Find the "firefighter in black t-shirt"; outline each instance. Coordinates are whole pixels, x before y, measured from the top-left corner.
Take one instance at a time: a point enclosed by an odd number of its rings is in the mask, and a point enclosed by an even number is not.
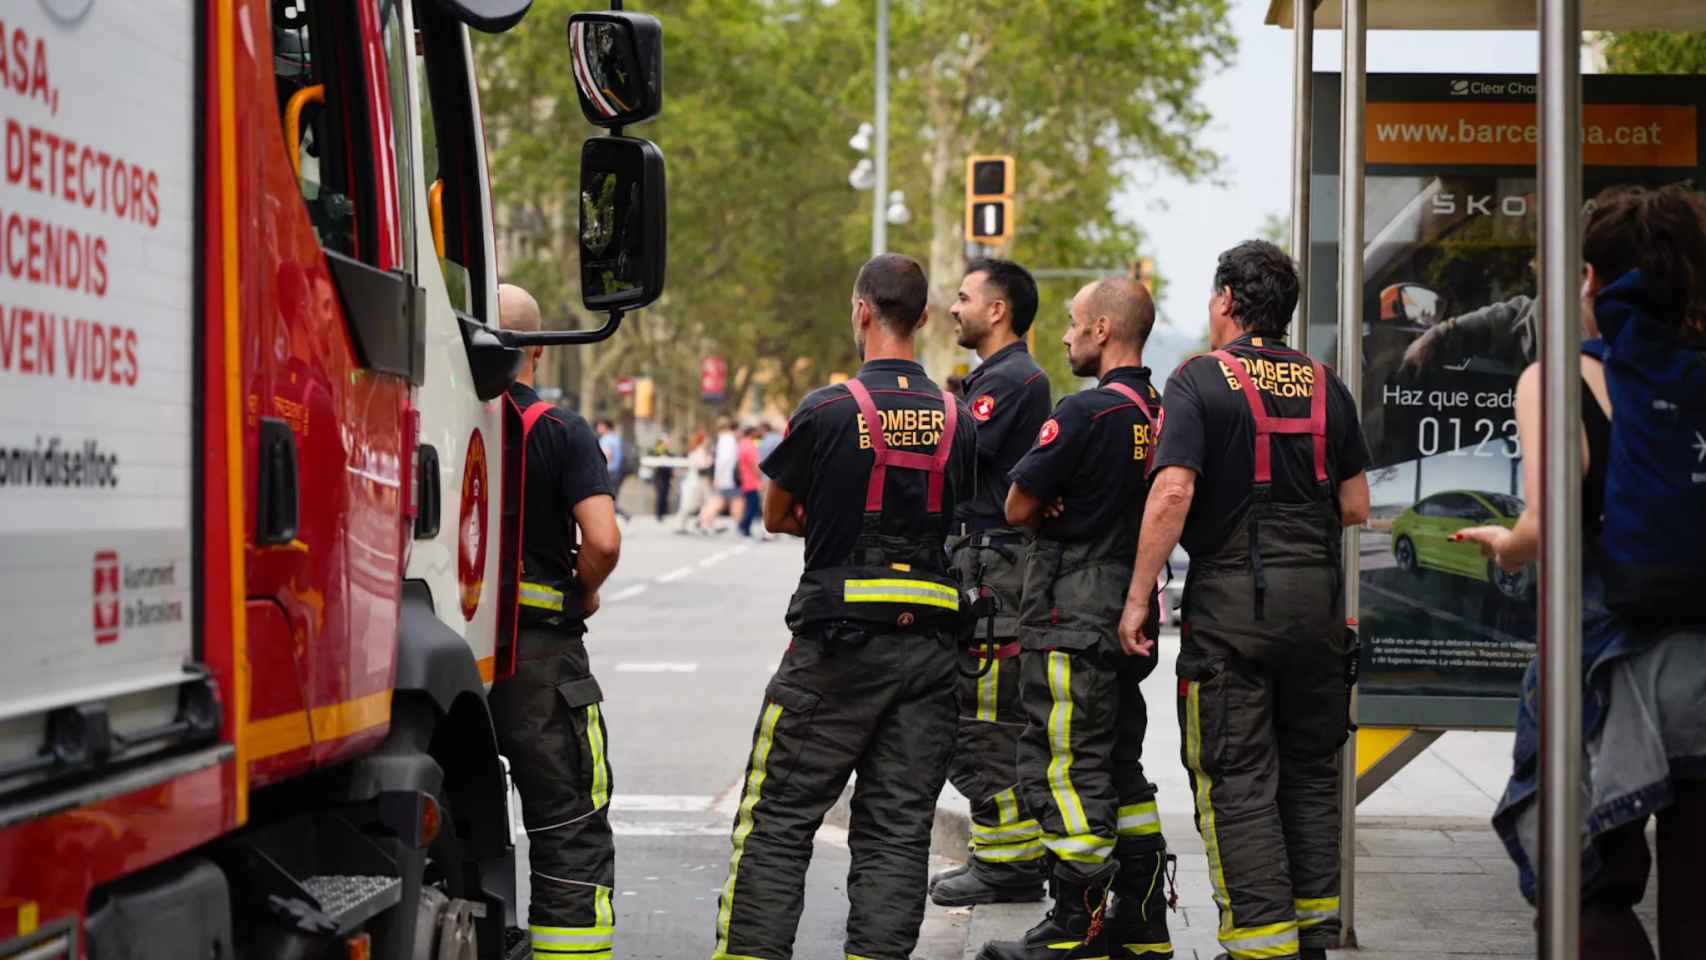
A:
[[[1165,914],[1165,849],[1153,785],[1140,763],[1148,713],[1138,685],[1157,665],[1156,651],[1130,656],[1121,649],[1117,632],[1124,588],[1131,577],[1160,402],[1141,357],[1156,315],[1148,290],[1134,279],[1114,278],[1089,284],[1073,298],[1065,341],[1074,375],[1099,377],[1098,386],[1064,398],[1011,473],[1007,520],[1035,531],[1026,562],[1021,613],[1023,707],[1028,721],[1019,745],[1018,766],[1024,800],[1036,818],[1052,870],[1053,909],[1022,941],[987,943],[979,960],[1053,960],[1057,958],[1172,957]],[[1158,616],[1145,625],[1145,637],[1157,636]],[[1103,913],[1111,886],[1116,898],[1111,913]]]
[[[948,776],[970,803],[972,824],[969,862],[932,879],[931,898],[943,907],[1041,899],[1043,847],[1036,822],[1029,814],[1017,789],[1016,746],[1025,721],[1019,695],[1018,606],[1022,583],[1023,537],[1005,518],[1009,472],[1029,447],[1049,412],[1051,385],[1022,340],[1035,318],[1039,298],[1034,280],[1019,264],[1004,260],[976,260],[969,264],[950,314],[958,324],[958,344],[976,351],[983,363],[964,380],[962,392],[977,425],[978,476],[974,494],[960,506],[948,550],[963,587],[987,594],[991,608],[987,617],[972,625],[972,645],[962,656],[958,742]]]
[[[1183,746],[1220,915],[1219,939],[1232,959],[1322,957],[1339,936],[1340,823],[1337,752],[1348,733],[1348,699],[1356,652],[1343,607],[1342,527],[1367,519],[1369,455],[1351,395],[1335,374],[1282,340],[1298,298],[1299,281],[1291,260],[1272,244],[1252,240],[1221,254],[1210,302],[1210,336],[1218,350],[1183,363],[1167,384],[1164,421],[1136,564],[1121,623],[1121,639],[1129,651],[1154,648],[1139,630],[1154,614],[1152,592],[1158,573],[1180,538],[1190,555],[1177,666]]]
[[[530,843],[531,874],[529,920],[533,957],[608,956],[613,944],[614,849],[607,810],[612,788],[600,694],[583,640],[587,620],[598,608],[598,590],[617,563],[620,543],[605,461],[590,426],[580,417],[540,400],[531,383],[541,347],[527,350],[523,369],[506,396],[506,448],[518,452],[511,463],[521,474],[522,531],[519,556],[521,574],[513,617],[503,618],[516,626],[508,647],[514,659],[514,674],[494,682],[488,699],[500,750],[510,760]],[[533,332],[540,328],[539,307],[519,286],[503,285],[498,292],[502,327]]]
[[[780,445],[761,464],[771,481],[763,503],[766,529],[805,537],[805,569],[785,617],[794,637],[769,685],[758,721],[733,834],[733,857],[720,900],[714,958],[781,960],[791,956],[813,835],[854,771],[846,956],[878,960],[909,959],[922,919],[934,814],[954,743],[956,654],[961,628],[961,593],[942,550],[957,503],[973,489],[977,429],[967,409],[929,380],[914,358],[914,335],[925,319],[927,288],[924,270],[911,258],[887,253],[866,263],[855,286],[852,307],[853,336],[865,363],[854,379],[813,392],[801,402]]]

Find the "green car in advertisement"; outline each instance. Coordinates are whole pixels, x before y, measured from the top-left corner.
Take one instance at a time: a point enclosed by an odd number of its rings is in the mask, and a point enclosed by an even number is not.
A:
[[[1501,571],[1474,542],[1460,543],[1453,539],[1456,533],[1469,527],[1487,525],[1514,526],[1524,507],[1523,500],[1509,495],[1479,491],[1459,490],[1436,493],[1419,501],[1393,520],[1391,530],[1393,556],[1399,568],[1419,576],[1425,568],[1492,584],[1500,594],[1514,601],[1527,601],[1533,594],[1535,579],[1531,568],[1513,572]]]

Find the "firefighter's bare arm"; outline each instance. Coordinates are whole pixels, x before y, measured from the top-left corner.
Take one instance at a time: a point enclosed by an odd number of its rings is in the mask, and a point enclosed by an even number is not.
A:
[[[580,549],[577,565],[577,577],[584,595],[587,599],[588,613],[596,609],[596,593],[619,562],[621,535],[616,522],[613,498],[603,493],[582,499],[573,508],[574,521],[579,530]]]
[[[771,533],[804,536],[806,519],[804,505],[797,502],[792,493],[773,480],[766,487],[763,503],[765,529]]]
[[[1366,521],[1370,515],[1371,495],[1366,472],[1361,472],[1339,484],[1338,499],[1343,526],[1350,526],[1360,524]]]
[[[1057,497],[1047,504],[1017,483],[1010,486],[1005,506],[1006,521],[1012,526],[1036,532],[1043,519],[1056,519],[1064,512],[1063,498]]]
[[[1196,472],[1183,466],[1165,467],[1156,474],[1145,508],[1135,566],[1119,628],[1122,649],[1129,655],[1148,655],[1153,649],[1153,642],[1142,635],[1142,628],[1149,615],[1149,601],[1162,569],[1179,541],[1194,497]]]

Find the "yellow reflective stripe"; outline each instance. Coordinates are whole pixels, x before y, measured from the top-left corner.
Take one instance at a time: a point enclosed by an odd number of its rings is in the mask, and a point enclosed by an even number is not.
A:
[[[1013,843],[994,844],[978,847],[972,855],[975,859],[990,863],[1024,862],[1041,858],[1046,854],[1047,849],[1040,840],[1034,839],[1028,841]]]
[[[609,789],[610,773],[605,753],[605,738],[599,705],[595,703],[587,706],[587,736],[591,754],[592,772],[591,800],[594,809],[600,809],[607,805],[609,798]]]
[[[564,593],[547,585],[523,581],[519,584],[518,601],[521,605],[561,612],[564,608]]]
[[[595,888],[595,922],[599,925],[614,928],[614,914],[612,902],[613,888],[601,885]]]
[[[1018,821],[1019,813],[1016,790],[1011,787],[996,794],[993,799],[997,807],[998,820],[1003,823],[1008,823]]]
[[[1121,836],[1133,836],[1156,835],[1161,833],[1161,824],[1157,804],[1153,801],[1133,805],[1121,806],[1118,810],[1117,832]]]
[[[985,826],[974,823],[971,829],[973,845],[980,841],[990,842],[1013,841],[1035,838],[1041,834],[1040,825],[1035,818],[1014,823],[991,826]]]
[[[912,589],[941,595],[953,599],[957,602],[959,594],[955,588],[931,581],[906,578],[882,578],[884,579],[848,580],[844,582],[848,589],[871,590],[894,588]]]
[[[1300,952],[1297,924],[1293,920],[1280,923],[1248,928],[1234,928],[1220,932],[1220,941],[1234,960],[1268,960],[1291,957]]]
[[[717,924],[717,941],[712,960],[741,960],[728,953],[730,924],[737,877],[745,843],[754,826],[754,809],[758,803],[767,773],[768,758],[774,743],[775,732],[783,710],[781,703],[771,701],[764,710],[750,760],[745,792],[739,808],[736,825],[732,838],[733,849],[728,876],[722,895]]]
[[[1097,864],[1105,862],[1112,853],[1115,846],[1115,839],[1089,834],[1082,834],[1065,836],[1050,834],[1045,832],[1042,837],[1043,844],[1058,858],[1070,861]]]
[[[955,610],[959,609],[959,597],[956,589],[929,581],[905,579],[875,579],[871,580],[848,580],[844,582],[844,601],[851,603],[883,603],[920,604]]]
[[[530,937],[535,953],[543,951],[583,954],[600,949],[608,951],[613,947],[614,927],[610,925],[590,927],[557,927],[534,924],[529,929]]]
[[[978,678],[976,719],[983,721],[995,721],[997,717],[999,682],[1002,660],[994,659],[989,662],[987,672]]]
[[[534,946],[532,950],[532,956],[543,960],[614,960],[613,948],[599,949],[573,948],[571,949]]]
[[[1340,898],[1336,897],[1326,898],[1304,898],[1295,900],[1294,905],[1299,927],[1304,928],[1315,926],[1338,917],[1340,906]]]
[[[1169,941],[1156,943],[1127,943],[1121,945],[1128,955],[1142,955],[1148,953],[1167,955],[1171,956],[1174,952],[1173,944]]]
[[[1070,689],[1071,661],[1067,654],[1051,650],[1048,655],[1048,681],[1053,702],[1047,724],[1051,754],[1048,770],[1048,780],[1053,798],[1060,812],[1066,833],[1072,835],[1089,834],[1089,827],[1083,807],[1070,778],[1073,756],[1070,737],[1073,708]]]
[[[1202,768],[1202,737],[1200,711],[1200,682],[1190,681],[1187,686],[1185,763],[1195,780],[1195,800],[1200,831],[1205,843],[1213,897],[1219,907],[1221,940],[1225,944],[1225,935],[1233,928],[1230,904],[1220,853],[1213,808],[1209,798],[1213,780]]]

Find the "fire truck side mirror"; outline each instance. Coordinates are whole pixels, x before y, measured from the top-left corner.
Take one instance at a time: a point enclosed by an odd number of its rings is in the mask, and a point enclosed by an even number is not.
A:
[[[662,62],[663,50],[661,25],[656,17],[631,11],[573,13],[567,27],[573,73],[583,114],[590,125],[611,128],[644,122],[658,115],[662,105]]]
[[[622,137],[591,138],[583,145],[580,180],[580,246],[582,304],[590,311],[621,311],[637,309],[655,301],[663,292],[666,254],[665,171],[663,155],[651,141]]]

